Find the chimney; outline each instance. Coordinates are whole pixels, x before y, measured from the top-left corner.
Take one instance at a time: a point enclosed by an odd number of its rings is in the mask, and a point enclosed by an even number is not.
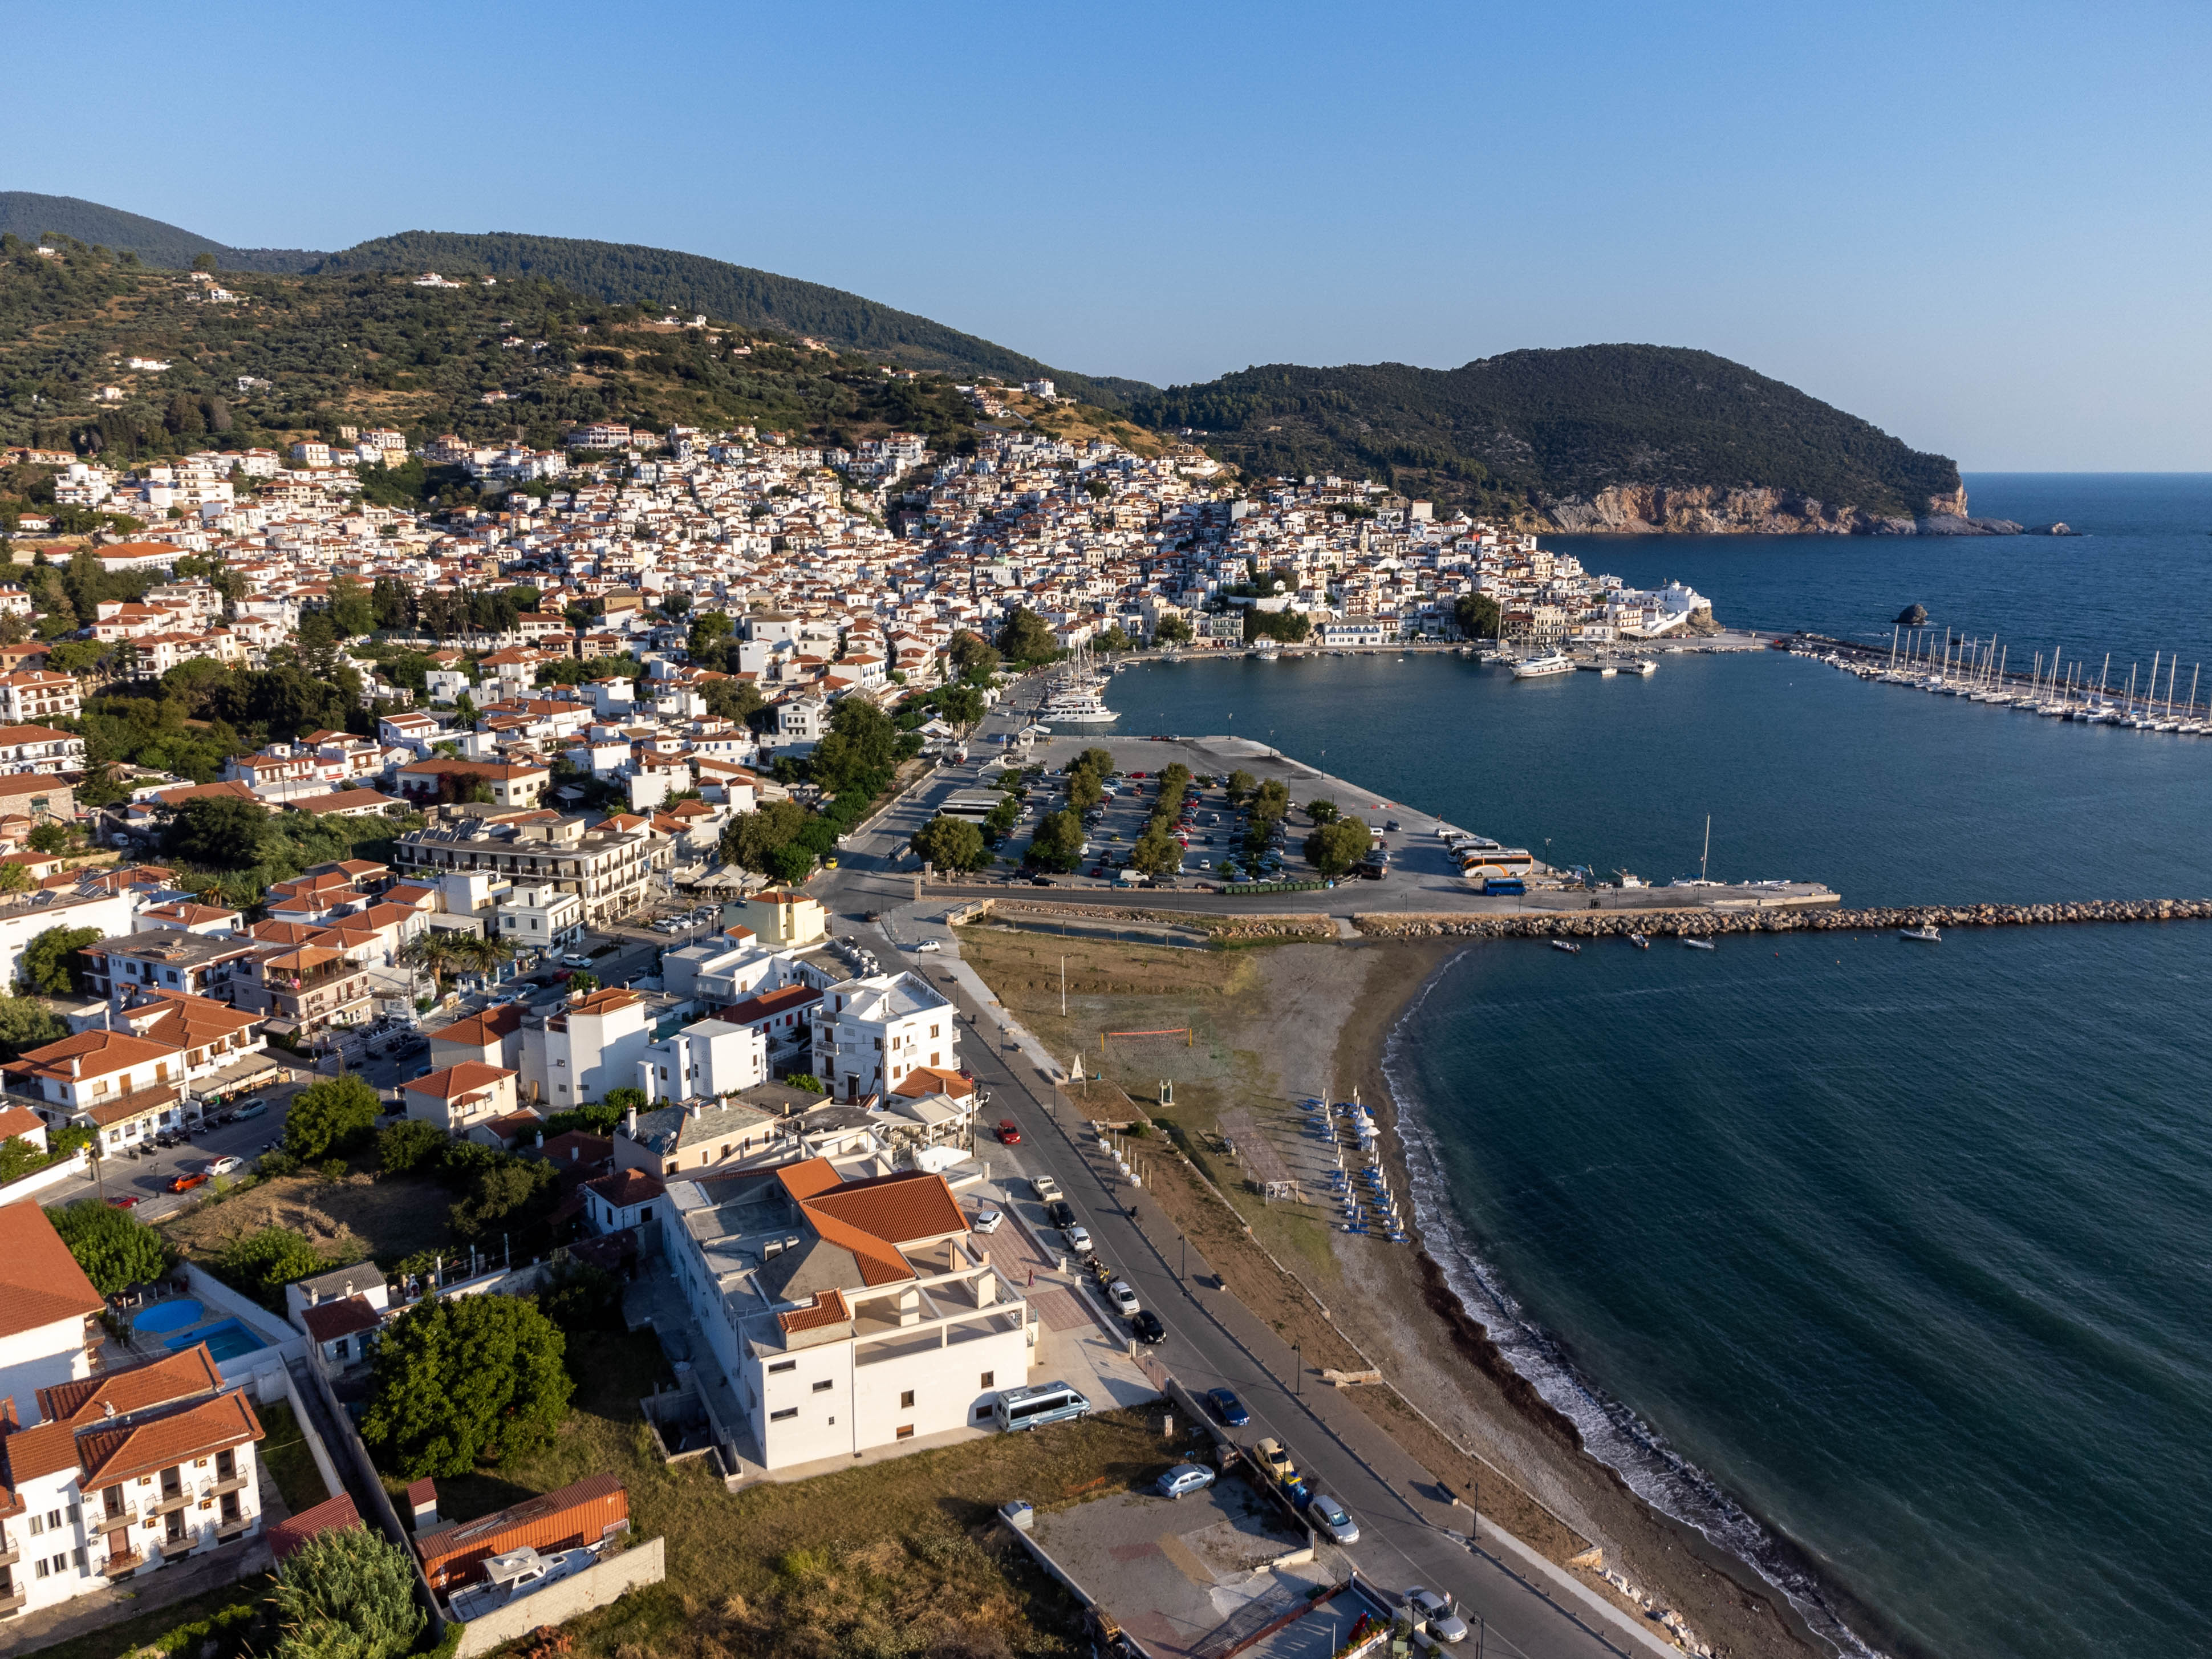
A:
[[[633,1105],[627,1109],[627,1135],[635,1141],[637,1135],[637,1115],[636,1108]]]
[[[580,1142],[572,1142],[571,1150],[571,1163],[580,1161]]]
[[[544,1145],[544,1137],[542,1128],[536,1133],[535,1142],[537,1148],[542,1150]]]
[[[413,1529],[418,1536],[438,1527],[440,1523],[434,1482],[427,1477],[411,1483],[406,1489],[406,1498],[411,1510]]]

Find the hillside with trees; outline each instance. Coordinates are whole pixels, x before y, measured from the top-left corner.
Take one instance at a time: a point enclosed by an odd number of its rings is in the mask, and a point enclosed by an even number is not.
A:
[[[1514,351],[1444,372],[1391,363],[1323,368],[1272,364],[1135,400],[1131,415],[1156,428],[1187,429],[1217,457],[1261,475],[1335,474],[1381,480],[1407,494],[1505,515],[1620,484],[1767,488],[1905,517],[1927,513],[1929,499],[1960,489],[1954,461],[1916,451],[1869,423],[1757,372],[1705,351],[1645,345],[1595,345],[1564,349]]]
[[[887,374],[881,362],[815,350],[740,327],[670,327],[635,306],[610,303],[540,278],[430,289],[392,273],[306,276],[224,274],[229,302],[209,301],[204,283],[71,241],[58,258],[41,257],[13,235],[0,235],[0,441],[129,460],[204,447],[269,446],[345,425],[398,427],[415,442],[450,432],[472,442],[555,447],[575,423],[612,419],[658,430],[678,422],[715,429],[742,423],[837,447],[896,428],[919,432],[941,453],[971,446],[975,409],[943,376]],[[459,478],[434,477],[415,460],[398,477],[370,479],[372,489],[428,499]],[[167,363],[161,371],[131,371],[134,356]]]

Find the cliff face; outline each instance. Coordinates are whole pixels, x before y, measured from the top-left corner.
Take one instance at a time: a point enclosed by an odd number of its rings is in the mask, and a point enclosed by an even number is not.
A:
[[[1571,496],[1546,503],[1541,517],[1547,528],[1572,533],[1692,534],[1971,535],[2020,533],[2021,526],[2011,521],[1969,518],[1965,487],[1929,497],[1926,515],[1917,519],[1874,514],[1850,505],[1834,505],[1792,491],[1765,488],[1721,489],[1714,486],[1672,486],[1630,483],[1609,486],[1591,496]]]

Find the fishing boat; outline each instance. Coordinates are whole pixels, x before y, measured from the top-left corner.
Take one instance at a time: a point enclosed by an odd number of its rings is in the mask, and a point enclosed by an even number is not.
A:
[[[1579,954],[1582,947],[1579,944],[1565,939],[1554,938],[1549,940],[1552,948],[1571,954]]]
[[[1656,660],[1647,658],[1637,659],[1627,671],[1638,676],[1647,678],[1656,674]]]
[[[1513,665],[1511,672],[1515,679],[1546,678],[1575,672],[1576,665],[1572,659],[1556,650],[1545,654],[1524,659]]]
[[[1627,935],[1628,941],[1637,949],[1648,951],[1650,947],[1650,939],[1640,932],[1632,932]]]
[[[1692,936],[1684,935],[1681,940],[1686,947],[1711,951],[1716,948],[1711,941]]]
[[[1898,936],[1902,939],[1921,942],[1942,943],[1942,936],[1934,924],[1923,924],[1917,928],[1899,928]]]

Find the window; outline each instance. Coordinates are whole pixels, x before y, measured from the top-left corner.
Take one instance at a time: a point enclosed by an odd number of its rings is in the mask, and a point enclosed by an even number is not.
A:
[[[796,1363],[795,1358],[771,1364],[767,1369],[769,1375],[792,1371],[795,1369]]]
[[[902,1392],[900,1405],[902,1409],[913,1409],[915,1402],[915,1395],[914,1390],[906,1390]]]
[[[993,1417],[994,1408],[990,1404],[984,1404],[975,1408],[974,1416],[976,1420],[988,1420]]]
[[[786,1420],[795,1418],[798,1407],[791,1407],[771,1412],[769,1421],[775,1422]]]
[[[981,1373],[979,1386],[988,1390],[995,1386],[995,1372],[988,1370]]]
[[[895,1440],[903,1441],[913,1437],[915,1431],[913,1425],[908,1425],[898,1427],[895,1433]]]
[[[939,1036],[939,1025],[933,1024],[930,1029],[930,1036],[933,1041],[938,1039]]]
[[[817,1394],[830,1390],[834,1388],[834,1379],[826,1379],[813,1382],[811,1391]]]

